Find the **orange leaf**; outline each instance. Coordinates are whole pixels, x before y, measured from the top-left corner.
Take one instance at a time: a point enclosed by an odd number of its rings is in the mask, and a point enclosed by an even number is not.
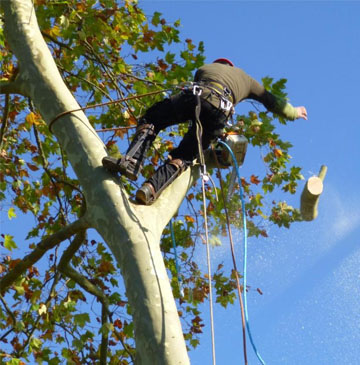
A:
[[[159,154],[156,153],[151,159],[151,161],[156,167],[158,164],[159,158]]]
[[[135,117],[131,115],[128,120],[128,125],[137,125],[137,121]]]
[[[192,217],[188,215],[186,215],[185,218],[186,221],[192,223],[196,222],[194,221],[196,220]]]
[[[260,183],[260,181],[257,176],[253,175],[251,175],[250,179],[251,183],[256,184],[256,185]]]
[[[124,326],[123,325],[121,321],[122,320],[116,319],[114,322],[114,326],[120,329]]]
[[[278,149],[274,149],[274,153],[277,158],[281,157],[283,154],[282,150]]]
[[[115,135],[121,138],[122,139],[123,139],[126,133],[126,129],[124,128],[120,128],[116,130]]]
[[[98,270],[102,275],[106,275],[114,270],[114,266],[113,265],[110,261],[104,260],[102,260],[98,268]]]
[[[39,120],[39,116],[36,114],[32,112],[31,112],[25,117],[25,121],[31,125],[36,124],[34,125],[38,125],[40,124]]]
[[[35,165],[28,163],[27,162],[27,166],[28,166],[30,170],[35,171],[39,170],[39,168]]]

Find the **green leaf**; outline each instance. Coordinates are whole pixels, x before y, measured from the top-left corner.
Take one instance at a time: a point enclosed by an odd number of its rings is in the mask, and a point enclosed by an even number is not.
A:
[[[108,333],[114,331],[114,325],[111,323],[106,323],[100,328],[99,333],[100,333],[106,336],[106,335],[110,334]]]
[[[78,314],[74,315],[74,323],[79,326],[83,328],[84,327],[86,323],[90,321],[90,318],[88,313],[80,313],[82,314]]]
[[[157,12],[154,12],[152,19],[152,21],[151,21],[154,26],[158,26],[158,25],[160,22],[161,13]]]
[[[41,348],[42,342],[40,339],[33,337],[30,342],[29,348],[32,349],[33,349],[37,350]]]
[[[9,235],[5,235],[4,243],[4,247],[9,250],[12,251],[12,249],[16,249],[17,247],[17,246],[13,239],[13,236]]]

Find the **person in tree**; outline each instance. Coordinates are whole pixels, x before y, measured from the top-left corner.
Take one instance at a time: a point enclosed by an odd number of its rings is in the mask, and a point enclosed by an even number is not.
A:
[[[102,162],[104,167],[113,172],[119,172],[135,182],[142,169],[145,157],[156,136],[161,130],[173,125],[189,121],[191,122],[190,127],[177,148],[173,149],[170,153],[167,161],[155,171],[152,177],[143,184],[136,194],[136,199],[140,204],[149,205],[153,203],[164,189],[192,163],[199,151],[196,130],[196,119],[200,120],[202,127],[202,146],[204,150],[222,133],[233,111],[233,107],[245,99],[252,99],[260,102],[270,111],[290,120],[301,118],[307,120],[307,112],[304,106],[294,107],[285,100],[270,93],[259,83],[227,59],[221,58],[199,68],[195,74],[193,88],[184,90],[177,94],[156,103],[148,109],[139,121],[136,132],[128,149],[125,156],[119,159],[108,156],[104,157]],[[195,111],[198,104],[200,108],[200,113],[197,118]]]

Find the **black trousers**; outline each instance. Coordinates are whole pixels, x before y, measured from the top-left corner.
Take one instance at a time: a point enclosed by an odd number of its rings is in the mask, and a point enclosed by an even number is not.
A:
[[[155,104],[147,110],[140,123],[152,123],[155,127],[155,134],[157,134],[162,130],[170,126],[185,122],[191,122],[188,132],[185,135],[177,148],[173,149],[170,153],[172,159],[180,159],[184,162],[186,166],[189,166],[198,154],[198,143],[196,135],[196,121],[195,117],[196,97],[191,91],[184,91],[180,93]],[[224,112],[200,97],[201,106],[200,121],[203,127],[202,144],[204,150],[208,148],[210,144],[221,132],[225,126],[227,118]],[[159,167],[153,176],[148,180],[154,187],[156,192],[160,190],[177,169],[174,165],[168,163]]]

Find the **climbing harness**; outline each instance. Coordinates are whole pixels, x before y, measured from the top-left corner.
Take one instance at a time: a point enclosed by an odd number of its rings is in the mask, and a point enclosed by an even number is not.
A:
[[[246,324],[247,332],[253,349],[257,357],[261,364],[265,365],[265,363],[257,349],[254,341],[252,335],[249,322],[247,304],[247,296],[246,292],[247,282],[247,245],[248,247],[247,238],[247,228],[245,207],[245,203],[240,175],[239,172],[239,167],[235,156],[229,145],[222,141],[218,142],[225,147],[229,152],[233,160],[234,166],[238,180],[240,197],[242,208],[243,227],[244,239],[244,249],[243,256],[244,254],[243,263],[243,282],[244,304],[245,320]]]

